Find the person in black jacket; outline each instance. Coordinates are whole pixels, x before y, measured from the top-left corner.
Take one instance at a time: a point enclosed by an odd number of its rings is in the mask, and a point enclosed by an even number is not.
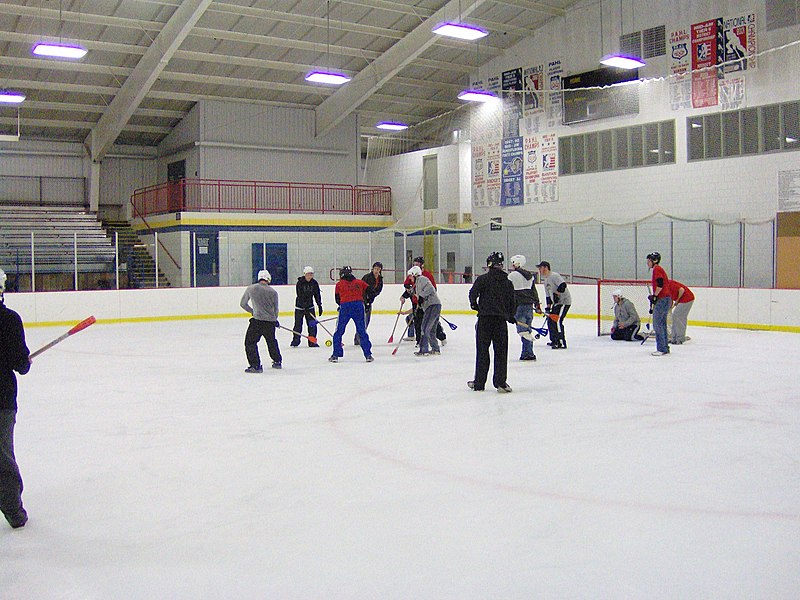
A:
[[[364,295],[365,321],[365,330],[369,326],[371,315],[372,305],[376,297],[382,292],[383,286],[383,280],[382,273],[383,265],[379,260],[372,264],[372,270],[361,278],[369,285]],[[360,340],[357,332],[354,339],[354,345],[360,345]]]
[[[310,265],[303,268],[303,276],[299,277],[296,284],[295,316],[293,329],[294,333],[290,346],[295,347],[299,346],[301,337],[298,333],[302,333],[303,319],[307,322],[308,338],[316,338],[317,332],[317,324],[316,317],[323,315],[320,286],[314,278],[314,269]],[[308,347],[318,347],[318,344],[309,340]],[[318,308],[318,316],[314,311],[314,301]]]
[[[499,391],[507,393],[513,391],[507,382],[508,336],[507,323],[515,323],[515,311],[514,288],[503,268],[504,258],[502,252],[494,252],[487,257],[488,271],[477,278],[469,292],[470,307],[478,312],[478,318],[476,326],[476,362],[474,379],[468,382],[468,387],[476,391],[484,391],[490,362],[489,346],[493,346],[494,356],[493,386]]]
[[[18,314],[5,306],[3,293],[5,288],[6,275],[0,268],[0,509],[12,528],[19,528],[24,526],[28,519],[22,500],[23,483],[14,453],[14,432],[17,410],[17,383],[14,371],[24,375],[30,370],[29,350],[26,345],[23,324]]]

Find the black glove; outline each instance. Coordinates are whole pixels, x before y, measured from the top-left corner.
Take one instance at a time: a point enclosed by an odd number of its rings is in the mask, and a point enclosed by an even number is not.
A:
[[[424,302],[424,298],[420,297],[418,297],[417,304],[418,306],[422,306],[422,305]]]
[[[513,317],[508,317],[507,321],[511,324],[516,324],[516,319]]]
[[[279,321],[276,320],[275,325],[276,329],[281,327]]]
[[[655,294],[652,294],[648,296],[648,299],[651,304],[655,304],[658,298]]]
[[[318,316],[322,316],[323,312],[323,310],[321,304],[318,308]]]
[[[477,304],[471,304],[470,306],[472,310],[478,312],[479,308]]]

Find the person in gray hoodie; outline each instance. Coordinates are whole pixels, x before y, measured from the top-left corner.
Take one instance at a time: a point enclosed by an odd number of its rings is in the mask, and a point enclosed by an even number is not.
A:
[[[520,360],[525,361],[535,361],[536,357],[533,347],[532,324],[534,310],[541,315],[540,299],[537,292],[533,273],[524,269],[526,262],[526,257],[522,255],[516,255],[511,258],[508,276],[514,287],[514,296],[516,308],[515,316],[517,332],[521,335],[522,349]]]
[[[614,321],[611,331],[611,340],[640,341],[643,339],[639,332],[641,322],[637,311],[633,302],[624,297],[621,289],[617,289],[612,292],[612,296],[614,303]]]
[[[266,340],[269,354],[273,362],[272,369],[282,369],[282,360],[275,334],[275,329],[279,327],[278,316],[278,292],[270,286],[271,278],[269,271],[265,269],[258,272],[258,282],[247,287],[239,305],[247,312],[252,314],[244,342],[247,359],[250,366],[244,372],[249,373],[263,373],[257,344],[263,336]]]
[[[547,304],[546,311],[549,316],[548,325],[551,349],[567,349],[563,322],[571,306],[571,295],[566,282],[560,274],[552,270],[549,261],[542,261],[537,265],[540,276],[544,283],[545,293]]]
[[[418,299],[418,306],[423,306],[423,317],[421,325],[421,335],[419,349],[414,356],[421,356],[440,355],[439,341],[435,333],[441,312],[441,302],[430,279],[423,275],[420,266],[412,266],[407,275],[412,279],[412,287],[410,294],[416,295]]]

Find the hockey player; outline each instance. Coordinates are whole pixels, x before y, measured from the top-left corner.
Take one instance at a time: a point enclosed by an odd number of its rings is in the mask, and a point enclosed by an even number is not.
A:
[[[476,391],[484,391],[490,362],[489,347],[493,346],[494,356],[493,386],[500,392],[511,392],[512,388],[507,384],[508,335],[507,322],[515,324],[515,313],[514,288],[503,268],[504,258],[502,252],[493,252],[487,258],[487,272],[477,277],[469,292],[470,307],[479,313],[476,328],[476,362],[474,379],[467,382],[468,387]]]
[[[15,457],[14,446],[14,433],[17,411],[17,383],[14,371],[23,375],[29,372],[31,365],[22,320],[16,312],[7,308],[4,303],[4,291],[7,278],[5,272],[0,268],[0,509],[12,528],[21,528],[26,524],[28,517],[22,501],[23,483]]]
[[[441,311],[441,302],[437,294],[436,289],[428,278],[424,276],[419,266],[413,266],[407,273],[412,283],[412,290],[408,293],[416,295],[418,306],[423,306],[424,313],[421,325],[421,333],[419,349],[414,355],[419,356],[440,355],[440,350],[438,340],[435,335],[435,331]]]
[[[517,333],[521,334],[522,348],[520,360],[525,361],[535,361],[536,357],[533,348],[533,335],[531,335],[534,309],[538,314],[542,313],[533,273],[524,269],[527,258],[523,255],[516,255],[511,258],[508,276],[514,287],[514,296],[516,307],[515,317]]]
[[[649,296],[653,323],[656,339],[656,351],[652,352],[652,356],[664,356],[670,353],[667,326],[667,316],[672,305],[672,301],[669,290],[669,281],[666,272],[660,264],[661,256],[659,252],[652,252],[646,256],[648,268],[652,270],[652,278],[651,282],[653,293]]]
[[[687,286],[675,280],[670,280],[669,283],[670,294],[673,301],[672,318],[672,332],[668,343],[679,345],[692,338],[686,337],[686,331],[689,311],[691,310],[695,297],[691,289]]]
[[[367,329],[371,319],[372,305],[376,297],[382,292],[383,286],[383,281],[382,272],[383,266],[381,262],[377,261],[372,266],[372,270],[363,276],[362,280],[366,282],[368,286],[364,296],[365,318],[365,329]],[[361,343],[357,332],[354,339],[355,346]]]
[[[410,330],[409,335],[407,339],[413,339],[416,337],[418,344],[420,339],[421,324],[424,317],[424,309],[418,305],[416,296],[411,296],[412,303],[412,307],[414,314],[414,336]],[[412,260],[412,266],[419,266],[423,274],[432,284],[435,289],[438,289],[433,274],[424,268],[424,257],[418,256]],[[446,344],[446,335],[438,320],[436,326],[436,337],[443,345]],[[410,279],[408,276],[404,282],[406,290],[410,289],[411,285]],[[411,318],[407,318],[407,324]],[[407,297],[404,293],[403,297]]]
[[[549,261],[541,261],[537,266],[544,285],[547,304],[546,311],[549,316],[548,325],[551,349],[567,349],[563,322],[571,306],[571,295],[565,280],[559,273],[552,271]]]
[[[612,296],[614,303],[614,322],[611,329],[611,340],[640,341],[643,339],[639,332],[641,321],[634,304],[628,299],[624,297],[621,289],[617,289],[612,292]]]
[[[258,272],[258,282],[247,287],[240,302],[240,306],[246,311],[252,315],[245,337],[245,349],[249,367],[245,369],[245,373],[263,373],[257,344],[263,336],[266,340],[269,354],[273,362],[271,368],[282,369],[282,359],[275,334],[275,329],[279,327],[278,318],[279,310],[278,292],[270,286],[271,278],[270,272],[266,269]]]
[[[303,268],[303,276],[299,277],[296,284],[296,296],[294,317],[293,338],[290,345],[295,348],[300,344],[303,322],[305,318],[309,338],[316,338],[317,332],[317,324],[314,311],[314,302],[316,302],[319,317],[323,314],[320,288],[314,276],[314,269],[310,265]],[[308,347],[318,347],[317,343],[308,339]]]
[[[366,281],[354,278],[351,266],[343,266],[340,270],[340,278],[335,287],[335,297],[339,310],[339,316],[337,322],[337,327],[333,337],[333,353],[329,359],[330,362],[337,362],[343,355],[342,339],[347,325],[350,320],[354,321],[360,340],[360,345],[367,362],[374,361],[371,351],[371,343],[365,327],[364,295],[368,287]]]

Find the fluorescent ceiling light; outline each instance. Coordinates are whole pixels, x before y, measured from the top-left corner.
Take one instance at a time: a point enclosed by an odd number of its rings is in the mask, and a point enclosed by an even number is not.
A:
[[[376,128],[386,130],[395,131],[399,131],[407,129],[408,125],[402,123],[396,122],[384,122],[377,123]]]
[[[617,54],[612,54],[602,58],[600,62],[604,65],[624,69],[633,69],[645,66],[646,63],[639,58],[635,57]]]
[[[797,143],[799,140],[796,138],[790,136],[786,136],[785,139],[786,143]]]
[[[351,78],[343,74],[334,72],[322,71],[312,71],[306,75],[305,80],[310,82],[327,84],[332,85],[341,85],[351,80]]]
[[[40,56],[62,58],[79,59],[86,55],[87,49],[76,45],[43,43],[39,42],[32,49],[33,54]]]
[[[26,97],[23,93],[15,91],[5,90],[0,90],[0,103],[18,104],[24,101]]]
[[[464,40],[475,40],[487,36],[489,32],[486,30],[476,26],[462,23],[445,22],[435,27],[432,31],[436,34]]]
[[[497,97],[491,92],[480,90],[464,90],[458,95],[458,99],[467,101],[482,102],[489,102],[497,99]]]

